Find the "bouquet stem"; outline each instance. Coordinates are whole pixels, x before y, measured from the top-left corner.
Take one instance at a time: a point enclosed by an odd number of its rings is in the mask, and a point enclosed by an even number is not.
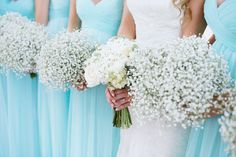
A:
[[[114,113],[113,126],[119,128],[129,128],[132,124],[132,122],[130,114],[128,107],[124,109],[119,111],[114,111]]]
[[[31,80],[32,79],[33,79],[37,77],[37,74],[35,73],[30,73]]]

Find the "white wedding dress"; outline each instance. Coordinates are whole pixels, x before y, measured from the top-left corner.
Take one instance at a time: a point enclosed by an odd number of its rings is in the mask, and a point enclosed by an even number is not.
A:
[[[136,123],[135,115],[132,114],[132,106],[131,109],[131,113],[133,124],[131,128],[122,130],[121,133],[121,140],[119,149],[117,157],[184,157],[187,145],[188,138],[189,134],[189,130],[184,129],[180,127],[163,127],[164,123],[163,121],[152,121],[147,123],[142,126]],[[130,11],[133,16],[136,26],[136,34],[137,40],[141,45],[151,47],[157,47],[161,43],[175,39],[179,36],[180,32],[181,14],[179,10],[173,5],[172,0],[127,0],[127,4]]]

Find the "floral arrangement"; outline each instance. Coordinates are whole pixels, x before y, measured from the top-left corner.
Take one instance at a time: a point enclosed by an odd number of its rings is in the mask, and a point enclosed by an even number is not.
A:
[[[121,89],[127,86],[127,70],[128,70],[126,65],[136,46],[135,42],[125,38],[120,37],[116,37],[110,39],[106,44],[102,45],[95,51],[90,59],[86,63],[85,74],[85,78],[87,82],[87,87],[92,87],[96,86],[100,84],[104,84],[108,86],[108,88],[113,89]],[[121,128],[128,128],[132,124],[128,108],[121,111],[115,111],[115,117],[114,115],[113,126]]]
[[[228,72],[228,67],[226,62],[221,57],[214,54],[206,41],[200,37],[192,36],[166,43],[162,45],[157,49],[151,49],[147,48],[137,49],[135,53],[128,64],[129,68],[128,75],[128,79],[130,90],[130,94],[134,97],[131,105],[134,112],[140,123],[150,120],[160,119],[164,119],[172,122],[171,125],[176,125],[180,124],[184,127],[191,126],[199,126],[205,115],[210,112],[210,108],[218,108],[220,109],[224,107],[212,102],[214,96],[221,93],[221,91],[231,86],[231,78]]]
[[[91,42],[87,39],[86,34],[77,30],[71,33],[67,32],[61,33],[56,36],[47,42],[43,47],[38,57],[37,63],[38,67],[39,78],[41,82],[45,84],[51,88],[55,88],[65,90],[69,89],[71,87],[77,87],[86,83],[84,77],[84,72],[85,62],[92,54],[96,47],[96,44]]]
[[[47,35],[45,27],[42,26],[36,23],[31,21],[17,13],[8,13],[0,17],[0,66],[4,69],[8,70],[8,69],[12,70],[18,74],[22,74],[29,73],[31,74],[36,73],[36,62],[35,58],[41,49],[42,45],[44,45],[47,39]]]
[[[232,157],[236,157],[236,89],[234,89],[228,91],[226,96],[222,98],[222,99],[224,103],[227,108],[223,116],[221,117],[220,122],[221,126],[220,131],[222,136],[224,140],[228,145],[227,150],[231,155]]]

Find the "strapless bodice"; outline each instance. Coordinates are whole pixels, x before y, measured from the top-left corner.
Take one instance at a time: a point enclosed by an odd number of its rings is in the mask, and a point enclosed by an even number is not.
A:
[[[141,42],[142,44],[147,45],[157,46],[161,43],[167,41],[169,41],[178,37],[179,37],[180,32],[181,20],[180,22],[181,17],[181,13],[173,4],[172,0],[138,0],[127,0],[128,7],[133,16],[136,26],[136,31],[137,41]]]

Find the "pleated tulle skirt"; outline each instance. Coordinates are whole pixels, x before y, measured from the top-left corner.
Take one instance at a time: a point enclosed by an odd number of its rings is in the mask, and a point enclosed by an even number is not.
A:
[[[38,104],[39,126],[39,130],[41,147],[41,151],[42,157],[66,157],[67,145],[67,131],[68,121],[69,101],[70,91],[65,92],[61,90],[50,89],[39,82],[38,95],[39,99],[38,100]],[[59,15],[63,13],[63,9],[62,12],[58,13],[58,17],[58,18],[49,17],[49,21],[47,29],[52,38],[57,32],[61,31],[66,28],[68,18],[64,18],[59,16]]]
[[[8,157],[8,126],[7,115],[8,117],[7,110],[7,86],[6,77],[5,73],[1,71],[1,67],[0,69],[0,157]],[[5,3],[6,3],[5,0],[4,0],[0,2],[0,15],[1,17],[4,13],[4,9],[1,7],[4,7]]]
[[[42,84],[40,83],[39,82],[38,93],[38,114],[39,126],[39,130],[41,149],[41,157],[65,157],[66,155],[67,147],[67,128],[68,120],[69,100],[69,96],[70,92],[66,92],[57,90],[50,89]]]
[[[51,145],[52,157],[64,157],[66,156],[67,146],[67,131],[68,121],[69,101],[70,91],[66,92],[63,91],[50,89],[49,92],[48,103],[49,101],[48,109],[49,113],[48,117],[49,117],[51,133]]]
[[[51,142],[52,144],[51,137],[51,123],[49,117],[49,105],[48,99],[49,95],[48,88],[39,82],[38,83],[38,115],[39,129],[39,133],[41,157],[51,157],[52,155],[52,147]]]
[[[70,101],[69,119],[68,132],[68,147],[67,157],[116,157],[118,147],[120,138],[119,129],[113,127],[112,124],[113,116],[113,112],[106,100],[105,93],[105,86],[100,85],[94,88],[88,89],[84,91],[71,90]]]
[[[7,86],[6,75],[2,73],[0,73],[0,157],[8,157],[8,148],[9,144],[8,133],[8,114],[7,109],[8,111],[7,104]]]
[[[7,112],[8,116],[7,116],[9,147],[9,157],[40,157],[40,151],[39,136],[38,128],[37,105],[37,78],[31,78],[28,74],[24,76],[20,77],[10,70],[7,74]]]
[[[188,147],[187,146],[187,151],[185,157],[228,157],[228,155],[225,151],[226,145],[223,141],[220,134],[219,130],[220,126],[218,122],[218,119],[221,117],[216,117],[214,118],[209,119],[204,123],[204,127],[203,129],[199,128],[192,128],[190,133]]]
[[[39,82],[38,95],[38,113],[39,125],[39,129],[41,148],[41,152],[42,156],[40,157],[64,157],[66,156],[67,146],[67,131],[68,119],[69,101],[70,91],[66,92],[59,90],[50,89],[42,84],[40,83]]]
[[[219,120],[220,116],[218,116],[213,118],[207,119],[205,123],[204,124],[203,129],[200,129],[192,128],[188,144],[187,152],[185,157],[228,157],[230,156],[225,150],[227,146],[224,142],[222,138],[219,130],[220,128]],[[228,62],[230,73],[233,79],[236,79],[236,50],[230,49],[222,44],[221,42],[217,41],[213,44],[213,48],[217,54],[224,57],[227,62]]]

